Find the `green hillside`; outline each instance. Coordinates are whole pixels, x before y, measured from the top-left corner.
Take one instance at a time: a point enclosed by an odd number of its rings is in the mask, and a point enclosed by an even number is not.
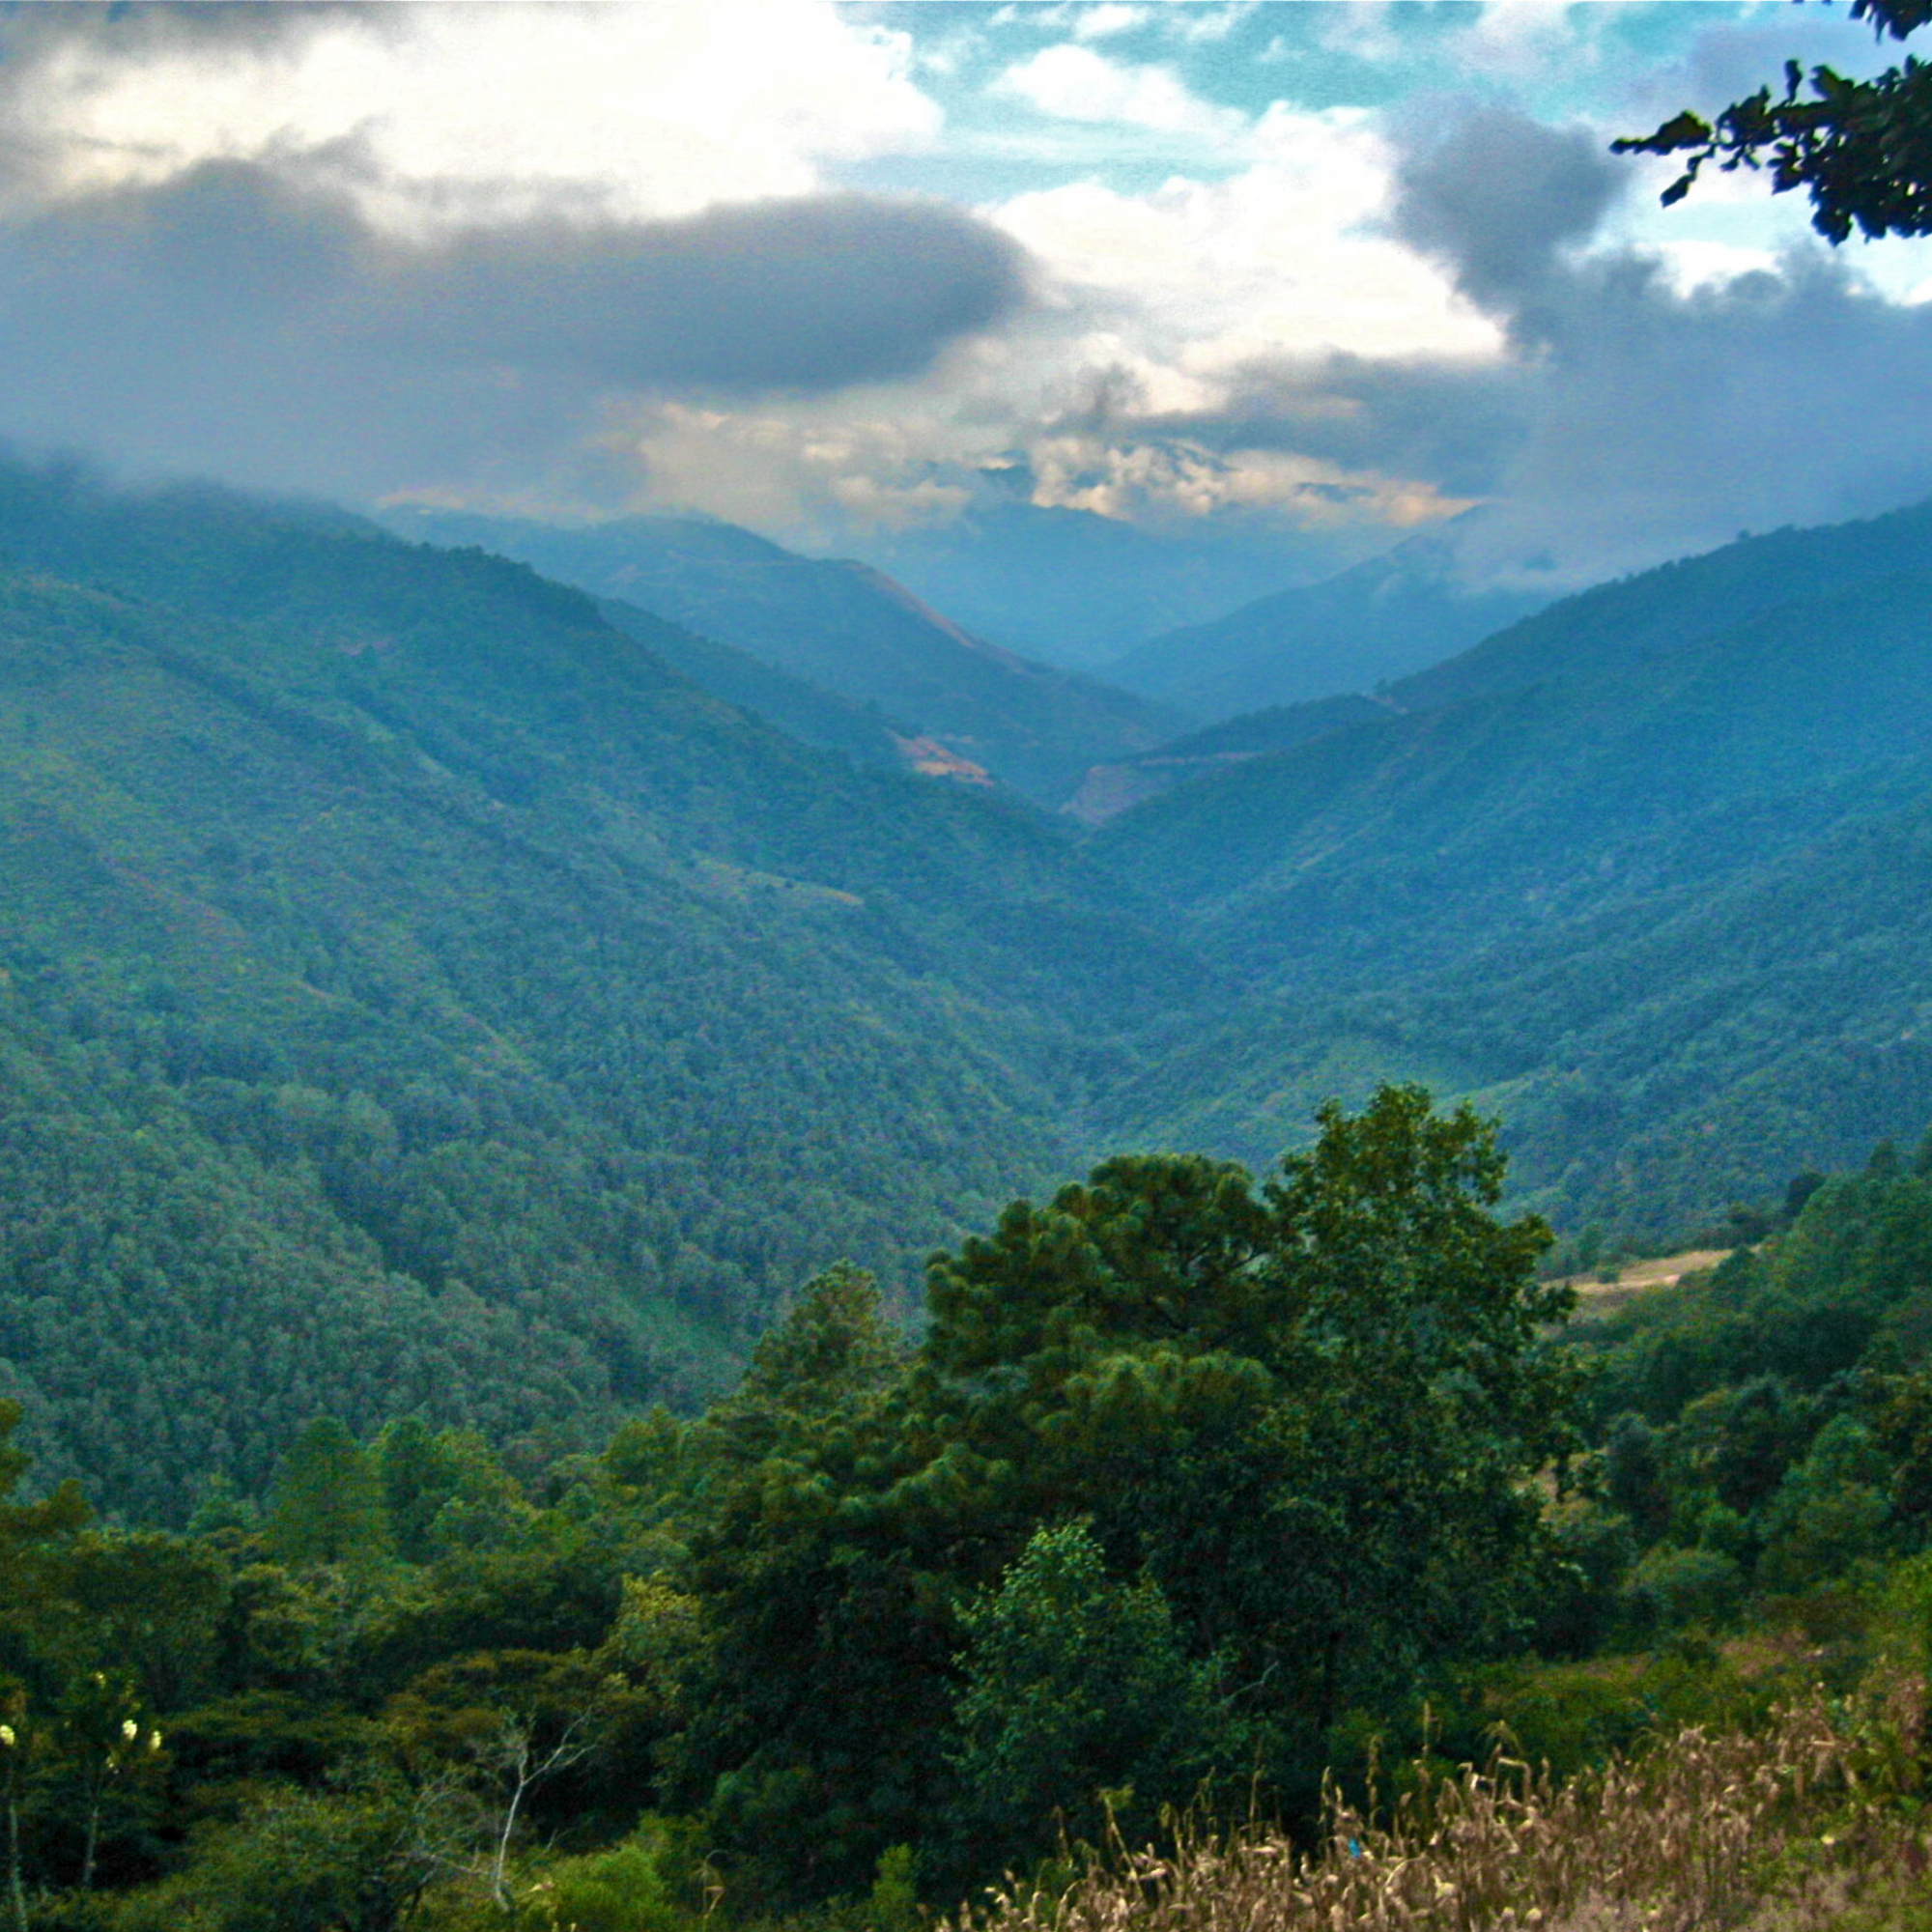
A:
[[[635,606],[748,653],[768,666],[884,714],[1046,805],[1059,805],[1091,764],[1150,748],[1186,722],[1180,711],[1065,670],[1037,664],[977,638],[923,605],[891,579],[860,563],[808,559],[731,525],[669,517],[629,518],[579,529],[440,512],[398,512],[389,521],[403,533],[440,543],[474,544],[530,564],[553,578]],[[773,708],[761,714],[790,729],[788,712]]]
[[[13,574],[0,605],[0,948],[7,1216],[0,1272],[0,1355],[46,1472],[84,1471],[111,1507],[176,1513],[213,1468],[257,1487],[289,1433],[323,1408],[366,1424],[405,1401],[536,1448],[596,1434],[624,1406],[713,1388],[798,1280],[841,1253],[879,1267],[898,1293],[920,1255],[1027,1177],[1065,1171],[1069,1122],[1137,1014],[1185,1002],[1194,975],[1035,812],[966,788],[877,774],[808,751],[688,685],[582,598],[497,558],[412,547],[365,529],[204,494],[103,498],[83,485],[14,476],[3,541],[120,591]]]
[[[744,651],[668,623],[620,599],[599,599],[598,611],[614,628],[638,639],[661,661],[707,693],[774,725],[802,744],[840,753],[862,764],[897,772],[908,766],[904,746],[913,728],[886,718],[875,705],[864,704],[782,672]]]
[[[1104,864],[1185,910],[1195,939],[1245,991],[1222,1015],[1131,1080],[1117,1098],[1116,1129],[1264,1157],[1282,1123],[1325,1091],[1361,1092],[1378,1077],[1406,1073],[1476,1096],[1506,1117],[1520,1183],[1569,1226],[1595,1216],[1652,1236],[1680,1231],[1809,1162],[1839,1160],[1932,1113],[1932,1069],[1917,1036],[1932,988],[1921,921],[1923,823],[1932,774],[1919,760],[1932,724],[1932,577],[1898,575],[1783,604],[1716,636],[1648,654],[1590,648],[1607,591],[1532,619],[1551,639],[1545,680],[1361,726],[1178,789],[1113,821],[1093,841]],[[1665,586],[1699,575],[1689,565],[1618,589],[1667,628]]]
[[[1406,709],[1428,709],[1569,673],[1602,668],[1613,661],[1634,662],[1699,640],[1786,602],[1827,594],[1892,574],[1932,569],[1932,502],[1861,522],[1742,538],[1714,552],[1588,589],[1521,620],[1470,649],[1397,682],[1387,695]]]
[[[922,1257],[1004,1199],[1121,1146],[1203,1148],[1264,1164],[1326,1097],[1413,1076],[1504,1117],[1520,1192],[1562,1225],[1671,1236],[1932,1116],[1927,913],[1932,900],[1932,575],[1856,576],[1912,543],[1913,520],[1756,542],[1806,563],[1808,593],[1696,637],[1670,593],[1716,610],[1752,575],[1721,555],[1575,600],[1537,618],[1548,670],[1431,710],[1351,702],[1239,720],[1166,748],[1225,768],[1122,815],[1088,842],[1010,793],[901,777],[888,721],[639,609],[595,601],[496,555],[408,544],[340,513],[191,489],[129,495],[17,466],[0,479],[0,1392],[18,1396],[43,1474],[82,1473],[111,1509],[178,1518],[213,1470],[258,1491],[282,1441],[322,1410],[366,1431],[401,1404],[483,1432],[530,1467],[658,1397],[686,1408],[722,1384],[801,1279],[842,1255],[874,1268],[903,1303]],[[690,682],[691,670],[791,717],[791,737]],[[1606,646],[1615,599],[1648,624],[1644,649]]]
[[[1436,534],[1415,538],[1322,582],[1280,590],[1208,621],[1179,628],[1140,644],[1106,666],[1106,674],[1126,687],[1212,721],[1362,691],[1435,664],[1511,624],[1548,601],[1548,596],[1513,589],[1465,590],[1455,582],[1453,539]]]

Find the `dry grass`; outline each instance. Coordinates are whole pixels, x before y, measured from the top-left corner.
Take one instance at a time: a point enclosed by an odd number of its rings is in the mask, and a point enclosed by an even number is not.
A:
[[[1817,1694],[1784,1709],[1757,1735],[1716,1737],[1689,1728],[1642,1754],[1559,1783],[1506,1756],[1450,1776],[1424,1775],[1384,1817],[1331,1795],[1321,1848],[1299,1851],[1274,1832],[1253,1829],[1223,1836],[1186,1829],[1171,1851],[1131,1853],[1122,1845],[1061,1893],[1011,1888],[951,1932],[1808,1932],[1830,1926],[1890,1932],[1932,1925],[1932,1888],[1917,1795],[1925,1698],[1916,1680],[1850,1711]]]
[[[1688,1277],[1709,1271],[1728,1257],[1729,1250],[1715,1249],[1690,1251],[1619,1264],[1614,1281],[1605,1282],[1595,1270],[1563,1278],[1578,1296],[1574,1320],[1603,1319],[1618,1313],[1647,1294],[1677,1285]]]

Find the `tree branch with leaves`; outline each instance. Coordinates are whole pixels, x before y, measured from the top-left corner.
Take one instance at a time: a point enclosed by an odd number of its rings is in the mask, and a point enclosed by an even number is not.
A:
[[[1932,233],[1932,67],[1910,57],[1871,79],[1854,81],[1822,63],[1806,73],[1797,60],[1786,63],[1781,96],[1768,85],[1707,121],[1693,111],[1682,111],[1648,135],[1613,141],[1613,153],[1686,156],[1685,170],[1662,194],[1665,207],[1684,199],[1708,164],[1725,172],[1768,170],[1775,193],[1803,188],[1811,196],[1813,226],[1835,244],[1848,239],[1855,228],[1868,239]],[[1870,22],[1877,37],[1903,40],[1932,19],[1932,0],[1853,0],[1850,17]]]

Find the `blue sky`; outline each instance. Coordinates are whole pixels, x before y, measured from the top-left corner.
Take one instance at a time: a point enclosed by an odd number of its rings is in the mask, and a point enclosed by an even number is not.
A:
[[[1861,72],[1895,56],[1833,8],[1698,0],[1560,6],[1549,0],[1101,0],[1007,5],[950,0],[659,0],[659,4],[13,9],[0,51],[10,138],[0,152],[0,433],[32,446],[81,446],[135,471],[191,470],[375,501],[406,497],[559,514],[693,507],[827,548],[962,516],[989,487],[1154,527],[1269,519],[1348,557],[1483,504],[1470,572],[1581,580],[1774,523],[1854,515],[1932,491],[1932,242],[1825,249],[1799,201],[1739,178],[1662,212],[1662,164],[1609,159],[1608,138],[1747,92],[1790,55]]]

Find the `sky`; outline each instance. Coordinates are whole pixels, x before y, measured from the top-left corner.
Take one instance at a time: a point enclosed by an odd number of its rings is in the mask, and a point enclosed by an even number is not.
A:
[[[1776,526],[1865,515],[1932,494],[1932,241],[1825,245],[1801,201],[1739,175],[1660,209],[1669,163],[1611,156],[1606,144],[1690,104],[1710,113],[1800,59],[1862,73],[1898,57],[1835,7],[1699,0],[689,0],[560,4],[19,6],[0,11],[0,435],[26,451],[77,450],[130,475],[198,474],[363,504],[423,502],[563,517],[696,509],[821,551],[945,526],[991,497],[1084,510],[1157,532],[1261,523],[1339,562],[1454,520],[1466,580],[1570,586]]]

